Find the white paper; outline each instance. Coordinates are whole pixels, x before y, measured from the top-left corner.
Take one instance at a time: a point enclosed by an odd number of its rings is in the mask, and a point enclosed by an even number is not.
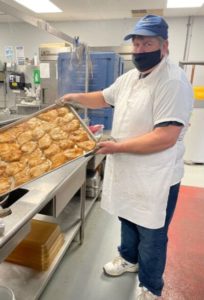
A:
[[[16,52],[16,56],[17,60],[19,58],[24,58],[25,57],[24,54],[24,46],[17,46],[15,48]]]
[[[14,51],[13,46],[6,46],[5,49],[5,57],[8,58],[13,59],[14,55]]]
[[[40,77],[43,78],[50,78],[50,64],[48,63],[40,63]]]

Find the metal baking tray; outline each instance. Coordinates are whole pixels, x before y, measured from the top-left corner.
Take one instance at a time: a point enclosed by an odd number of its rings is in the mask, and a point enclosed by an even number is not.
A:
[[[85,123],[78,114],[75,110],[71,104],[65,104],[62,106],[56,105],[58,104],[53,104],[35,113],[31,114],[16,121],[11,123],[11,124],[4,126],[0,128],[0,133],[5,131],[6,130],[15,126],[21,124],[30,120],[31,118],[36,117],[42,113],[44,113],[50,111],[50,110],[59,108],[64,106],[66,107],[74,114],[75,118],[79,120],[80,124],[87,133],[89,137],[89,139],[97,143],[97,141],[95,137],[91,131],[89,129]],[[48,171],[43,174],[28,181],[9,190],[4,193],[1,193],[0,196],[2,199],[7,195],[13,191],[33,181],[43,177],[44,176],[68,164],[70,164],[75,161],[83,157],[86,157],[90,155],[96,151],[97,147],[97,145],[94,146],[96,147],[89,151],[84,151],[83,155],[81,155],[71,160],[61,164],[61,165],[55,168]]]

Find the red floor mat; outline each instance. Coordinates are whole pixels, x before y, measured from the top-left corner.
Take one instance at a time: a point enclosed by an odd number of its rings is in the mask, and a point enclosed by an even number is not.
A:
[[[199,188],[182,186],[180,192],[179,199],[174,217],[169,230],[169,240],[167,264],[165,274],[165,284],[162,299],[167,300],[204,300],[204,188]]]

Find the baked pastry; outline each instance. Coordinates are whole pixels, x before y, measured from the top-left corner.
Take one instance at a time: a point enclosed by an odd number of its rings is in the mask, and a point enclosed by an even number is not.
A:
[[[15,143],[7,143],[9,144],[4,143],[2,144],[0,144],[0,159],[6,161],[10,162],[11,161],[17,161],[21,157],[22,151],[20,150],[20,146]]]
[[[14,175],[14,181],[15,187],[16,187],[23,184],[27,182],[31,179],[30,172],[28,167],[26,167],[26,168],[19,172]]]
[[[52,163],[52,164],[51,168],[53,169],[63,164],[67,161],[67,159],[66,154],[65,156],[63,152],[60,152],[56,154],[50,158],[50,159]]]
[[[48,148],[51,144],[52,142],[50,135],[46,133],[43,137],[38,140],[39,148],[44,149]]]
[[[62,150],[73,148],[75,144],[74,143],[72,140],[66,139],[62,139],[64,140],[59,140],[58,143],[61,149],[64,149]]]
[[[16,125],[16,126],[9,129],[8,131],[17,138],[21,133],[25,132],[30,129],[28,124],[26,123],[22,123],[18,125]]]
[[[64,151],[64,155],[66,156],[68,161],[69,161],[78,157],[82,155],[83,155],[83,150],[79,148],[75,148],[71,149],[68,149]]]
[[[48,148],[44,150],[44,153],[46,157],[50,157],[60,152],[60,148],[57,144],[53,143],[54,144],[51,144]]]
[[[33,136],[32,138],[32,132],[33,131],[30,130],[26,131],[22,133],[17,137],[17,142],[20,144],[18,145],[22,145],[27,142],[32,140]]]
[[[56,109],[53,109],[44,113],[42,113],[39,115],[38,116],[39,119],[42,120],[50,122],[50,121],[54,121],[58,115],[58,113]]]
[[[0,194],[2,194],[8,192],[11,188],[11,184],[12,182],[10,177],[9,177],[3,176],[5,177],[0,177]]]
[[[7,163],[3,161],[0,161],[0,176],[4,175],[5,174],[5,170],[7,165]]]
[[[68,123],[74,119],[75,117],[72,113],[68,113],[66,114],[62,117],[57,117],[54,122],[56,124],[60,126],[66,125]]]
[[[37,147],[38,145],[36,141],[30,141],[26,143],[21,146],[21,150],[25,153],[29,154],[33,152]]]
[[[76,119],[73,120],[67,124],[62,126],[62,128],[64,131],[69,133],[78,129],[79,129],[80,125],[80,122]]]
[[[4,132],[0,132],[0,143],[7,143],[15,141],[15,135],[10,132],[8,130]]]
[[[78,142],[77,145],[79,147],[86,151],[89,151],[95,148],[96,144],[94,141],[89,140],[89,141]]]
[[[68,138],[68,134],[65,132],[59,127],[57,127],[53,128],[50,132],[50,136],[51,136],[53,140],[59,140]]]
[[[31,177],[38,177],[44,174],[50,169],[51,163],[49,160],[47,160],[45,161],[41,164],[34,167],[30,169],[30,173]]]
[[[45,133],[45,131],[39,126],[40,127],[35,127],[37,128],[33,129],[32,134],[34,140],[37,140],[41,138]]]
[[[31,119],[27,121],[27,123],[30,128],[30,129],[34,129],[41,125],[41,120],[36,117],[35,117],[31,118]]]
[[[30,167],[33,167],[43,163],[46,159],[43,154],[41,150],[38,147],[36,150],[29,155],[27,155],[27,159],[29,156],[29,160],[28,158],[27,162]],[[26,160],[26,155],[25,158]],[[24,161],[25,163],[25,160]]]
[[[62,125],[68,123],[74,119],[75,117],[73,113],[68,113],[64,115],[62,119],[62,124],[61,122]]]
[[[25,168],[25,164],[20,162],[10,162],[12,163],[8,163],[6,167],[5,173],[9,176],[12,176],[21,171]]]
[[[42,119],[41,124],[42,125],[40,125],[42,129],[46,132],[48,132],[56,126],[55,124],[47,122],[48,121],[43,121]]]
[[[60,116],[64,116],[66,114],[70,111],[67,107],[61,107],[57,109],[58,115]]]
[[[79,129],[71,133],[69,137],[70,139],[71,140],[76,143],[77,142],[81,142],[89,140],[89,137],[87,133],[84,129]]]

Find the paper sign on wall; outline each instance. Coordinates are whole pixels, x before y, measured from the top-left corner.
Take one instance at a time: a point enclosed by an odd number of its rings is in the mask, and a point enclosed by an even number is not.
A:
[[[24,48],[24,46],[17,46],[15,47],[16,55],[16,61],[18,65],[23,65],[25,61]]]
[[[5,57],[8,59],[13,59],[14,57],[14,51],[13,46],[6,46],[5,49]]]
[[[40,63],[40,77],[45,79],[46,78],[50,78],[50,64],[48,63]]]

